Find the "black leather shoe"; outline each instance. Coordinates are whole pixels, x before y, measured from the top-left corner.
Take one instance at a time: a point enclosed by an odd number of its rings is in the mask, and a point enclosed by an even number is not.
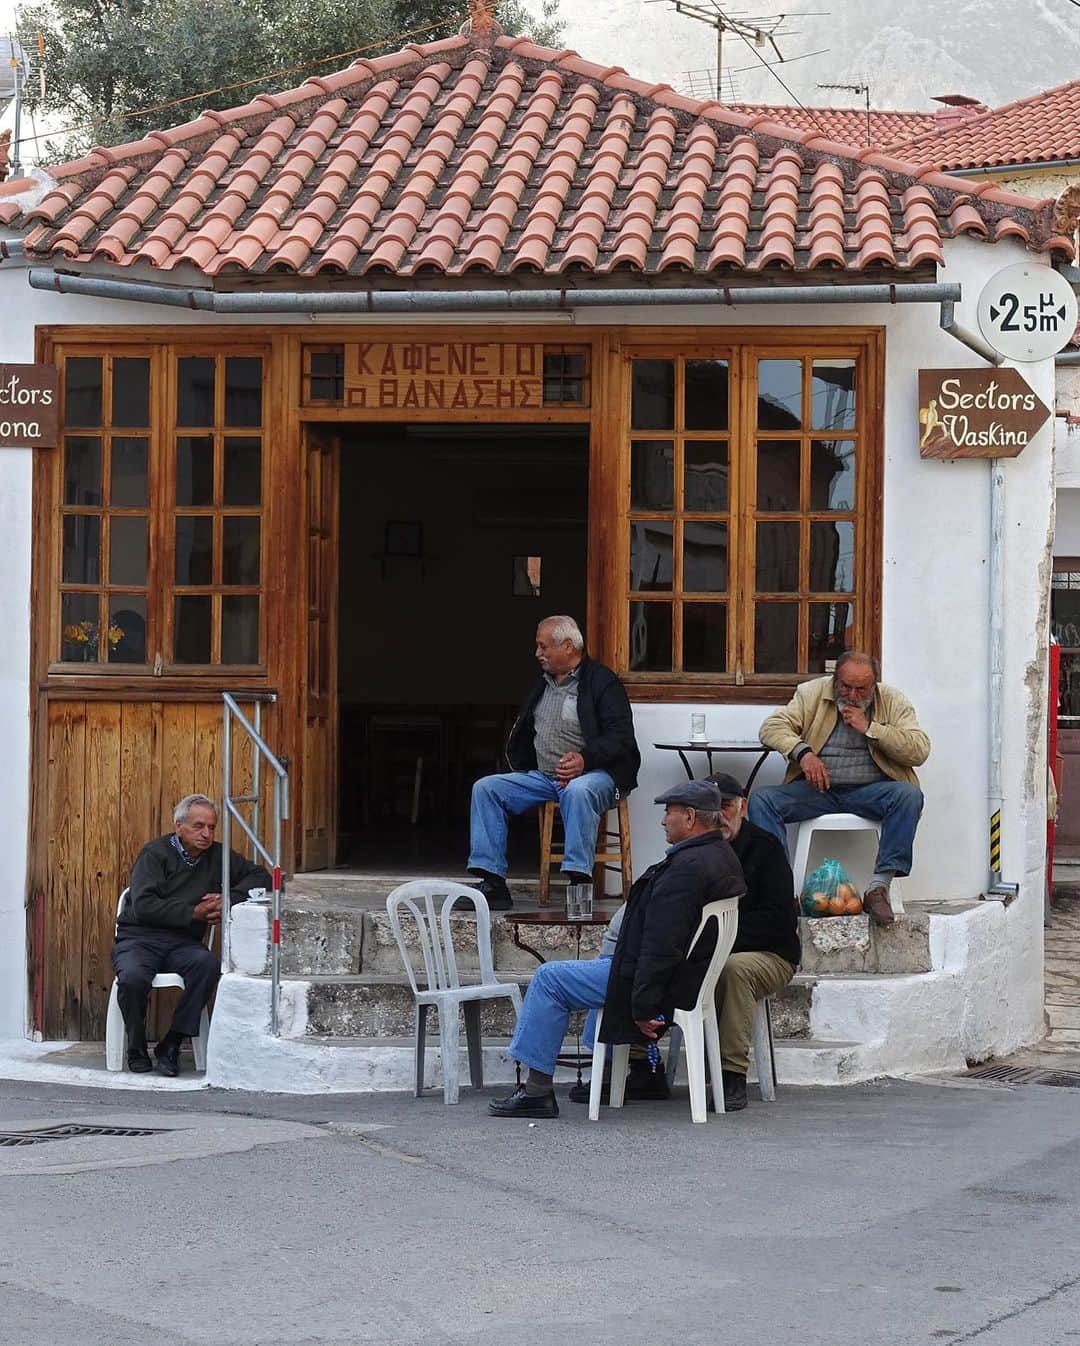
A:
[[[574,1085],[570,1088],[568,1096],[570,1100],[576,1103],[588,1103],[590,1099],[591,1081],[587,1081]],[[610,1105],[610,1079],[605,1075],[602,1085],[601,1096],[601,1104]]]
[[[725,1111],[730,1112],[740,1111],[747,1107],[747,1099],[746,1076],[723,1069],[722,1078]]]
[[[542,1096],[529,1096],[523,1084],[511,1095],[506,1098],[493,1101],[489,1106],[489,1115],[499,1117],[554,1118],[558,1116],[559,1111],[554,1091]]]
[[[173,1044],[163,1046],[159,1044],[155,1049],[155,1069],[157,1073],[169,1077],[176,1077],[180,1074],[179,1053],[179,1044]]]
[[[133,1073],[149,1073],[153,1067],[145,1045],[141,1047],[132,1047],[127,1050],[127,1069]]]
[[[592,875],[576,871],[562,871],[563,876],[569,884],[573,885],[584,884],[592,885],[593,881]]]
[[[505,880],[499,876],[485,876],[470,885],[484,896],[490,910],[496,911],[513,909],[513,900]],[[453,910],[473,911],[474,907],[469,899],[462,897],[455,902]]]
[[[631,1067],[627,1078],[624,1101],[660,1101],[670,1099],[671,1092],[662,1063],[654,1073],[646,1064],[639,1068]],[[579,1086],[574,1084],[569,1092],[570,1101],[588,1103],[591,1085],[586,1082]],[[610,1078],[606,1072],[602,1082],[601,1103],[606,1105],[610,1103]]]

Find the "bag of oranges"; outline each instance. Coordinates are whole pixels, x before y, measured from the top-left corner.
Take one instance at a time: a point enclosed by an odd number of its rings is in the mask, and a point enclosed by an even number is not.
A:
[[[836,859],[827,859],[806,878],[801,897],[803,914],[810,917],[820,917],[859,914],[862,910],[862,901],[857,889],[841,864]]]

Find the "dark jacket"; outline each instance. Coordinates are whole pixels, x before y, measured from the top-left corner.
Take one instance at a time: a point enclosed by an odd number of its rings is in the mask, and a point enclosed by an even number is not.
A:
[[[193,909],[207,894],[221,892],[222,850],[220,843],[213,843],[194,866],[186,865],[172,843],[170,834],[146,843],[133,864],[128,893],[117,920],[118,931],[144,927],[182,932],[200,940],[205,936],[206,923],[192,919]],[[246,900],[249,888],[272,888],[271,876],[261,866],[232,851],[230,863],[230,898],[233,903]]]
[[[782,844],[766,831],[745,819],[731,846],[741,865],[746,882],[746,893],[740,903],[737,937],[732,952],[768,952],[776,954],[797,967],[801,958],[797,908],[795,902],[793,874]]]
[[[683,842],[640,877],[631,888],[610,969],[600,1036],[603,1041],[621,1043],[645,1041],[634,1022],[664,1016],[670,1024],[674,1008],[690,1008],[694,1004],[715,946],[715,922],[703,934],[690,959],[686,957],[706,904],[717,900],[741,896],[745,891],[744,877],[733,852],[718,829]]]
[[[582,753],[586,771],[603,770],[611,776],[620,795],[625,796],[636,786],[640,756],[635,737],[631,707],[623,684],[613,671],[585,656],[579,664],[577,710],[585,745]],[[540,676],[522,706],[507,743],[506,754],[509,765],[515,772],[536,769],[534,713],[546,686],[545,679]]]

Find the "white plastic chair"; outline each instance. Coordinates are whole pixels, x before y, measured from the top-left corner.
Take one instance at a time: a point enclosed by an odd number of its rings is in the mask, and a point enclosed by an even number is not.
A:
[[[766,1102],[775,1101],[775,1058],[769,997],[757,1001],[752,1028],[751,1048],[761,1097]],[[682,1049],[682,1031],[674,1026],[667,1035],[669,1043],[665,1069],[669,1087],[674,1085]]]
[[[806,876],[814,832],[862,832],[871,831],[880,839],[881,825],[877,820],[863,818],[851,813],[824,814],[799,823],[793,865],[793,871],[796,897],[801,899]],[[905,912],[899,890],[899,880],[893,879],[890,888],[890,901],[894,914],[900,915]]]
[[[509,997],[518,1016],[521,1009],[521,992],[517,984],[496,981],[493,965],[489,909],[484,895],[470,887],[443,880],[422,878],[399,886],[388,895],[385,908],[403,960],[416,1003],[415,1062],[416,1070],[415,1097],[421,1097],[424,1086],[424,1060],[428,1010],[434,1006],[438,1012],[444,1103],[459,1102],[459,1005],[464,1015],[472,1087],[483,1088],[483,1073],[480,1012],[483,1001]],[[462,985],[453,948],[450,915],[457,899],[465,898],[475,906],[480,981]],[[426,985],[419,986],[400,918],[404,907],[416,923]],[[446,894],[437,918],[434,898]]]
[[[125,1027],[118,1001],[118,983],[114,977],[107,1008],[105,1045],[107,1070],[115,1072],[123,1069],[125,1044]],[[208,1010],[204,1007],[202,1011],[199,1034],[191,1039],[196,1068],[205,1072],[209,1026]],[[177,973],[157,973],[151,983],[152,989],[174,988],[184,990],[185,982],[183,976]],[[117,906],[117,918],[128,891],[126,887],[121,894]],[[210,928],[208,947],[212,947],[214,929]]]
[[[708,1051],[714,1101],[717,1112],[724,1112],[718,1027],[715,1005],[715,988],[722,968],[731,952],[737,934],[739,898],[735,897],[709,903],[703,909],[700,923],[688,951],[688,958],[709,922],[715,919],[717,926],[716,944],[694,1006],[690,1009],[675,1009],[674,1024],[685,1037],[692,1121],[700,1124],[707,1121],[705,1086],[705,1055]],[[593,1122],[599,1119],[603,1075],[607,1044],[600,1041],[602,1009],[597,1018],[589,1101],[589,1117]],[[612,1047],[610,1086],[610,1107],[623,1107],[631,1044],[617,1044]]]

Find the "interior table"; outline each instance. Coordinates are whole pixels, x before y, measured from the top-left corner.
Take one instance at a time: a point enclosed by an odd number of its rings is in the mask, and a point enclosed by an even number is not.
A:
[[[682,742],[662,743],[653,743],[655,749],[677,752],[690,780],[695,778],[691,764],[687,756],[688,752],[704,752],[707,758],[708,768],[706,776],[714,772],[713,754],[722,754],[745,753],[757,754],[757,760],[745,784],[747,795],[752,788],[758,772],[773,750],[757,742],[742,742],[694,740],[687,740]]]

